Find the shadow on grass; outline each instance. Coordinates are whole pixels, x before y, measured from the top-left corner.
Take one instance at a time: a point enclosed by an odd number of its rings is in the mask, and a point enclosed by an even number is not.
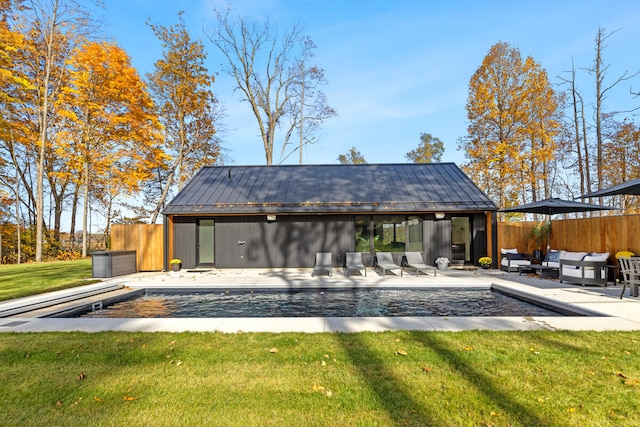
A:
[[[336,338],[351,361],[354,368],[358,369],[358,373],[362,380],[367,384],[370,391],[374,393],[378,400],[380,407],[385,410],[395,425],[439,426],[445,421],[436,419],[428,414],[428,410],[411,397],[411,391],[389,368],[389,361],[383,359],[379,353],[370,348],[364,340],[362,334],[349,334],[339,333]]]
[[[452,370],[458,372],[471,385],[475,388],[475,392],[483,395],[504,411],[516,415],[521,425],[532,426],[545,425],[546,421],[518,402],[507,393],[496,386],[491,376],[475,368],[462,358],[459,351],[453,350],[444,341],[439,339],[437,334],[425,332],[412,332],[410,335],[416,342],[432,351],[440,357],[442,363],[449,365]]]

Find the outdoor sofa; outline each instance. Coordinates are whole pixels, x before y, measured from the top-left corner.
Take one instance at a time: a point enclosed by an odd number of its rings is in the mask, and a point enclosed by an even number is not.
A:
[[[553,266],[559,268],[559,279],[561,283],[564,282],[579,284],[583,286],[588,285],[594,285],[607,286],[607,268],[609,257],[609,253],[599,253],[558,251],[558,263],[554,260],[549,262],[549,266]],[[546,266],[546,261],[542,263]]]

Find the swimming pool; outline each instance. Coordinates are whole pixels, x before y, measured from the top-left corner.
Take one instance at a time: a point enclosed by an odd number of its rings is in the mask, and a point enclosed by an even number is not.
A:
[[[486,288],[417,288],[407,289],[373,288],[359,289],[297,289],[293,290],[263,289],[243,290],[237,289],[200,291],[187,293],[183,290],[161,290],[147,289],[146,295],[85,313],[81,317],[102,318],[199,318],[278,317],[389,317],[422,316],[452,317],[477,316],[563,316],[558,312],[529,303]]]

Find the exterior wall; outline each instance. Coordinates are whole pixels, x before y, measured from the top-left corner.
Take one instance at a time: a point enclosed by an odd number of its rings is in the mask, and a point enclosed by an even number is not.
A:
[[[486,216],[483,214],[479,214],[472,217],[472,234],[471,261],[474,265],[478,264],[479,258],[485,256],[493,256],[487,250],[487,231]]]
[[[181,259],[183,268],[196,268],[196,217],[179,217],[177,216],[173,218],[173,258]]]
[[[308,268],[313,266],[316,252],[331,252],[333,256],[334,267],[343,267],[345,253],[355,250],[355,224],[353,215],[295,215],[290,216],[278,215],[275,221],[268,222],[265,215],[237,217],[215,217],[215,268]],[[451,222],[449,217],[438,221],[431,215],[427,215],[423,221],[424,257],[426,263],[433,264],[436,258],[443,256],[452,259]],[[181,259],[183,268],[195,268],[197,260],[196,238],[198,217],[174,217],[172,231],[172,257]],[[470,219],[472,229],[471,260],[475,265],[479,257],[487,255],[487,235],[486,216],[482,214],[473,214]],[[364,253],[363,259],[366,265],[372,265],[372,254]]]
[[[451,222],[450,218],[439,220],[433,219],[432,215],[431,219],[428,219],[423,222],[424,230],[423,234],[424,238],[425,263],[433,265],[438,257],[446,257],[450,259],[452,258],[451,249]]]
[[[353,215],[324,215],[322,216],[277,216],[276,221],[267,222],[265,216],[243,217],[217,217],[215,227],[215,250],[216,268],[238,268],[247,267],[280,268],[313,267],[316,252],[332,252],[334,266],[338,267],[344,265],[344,253],[355,249]]]

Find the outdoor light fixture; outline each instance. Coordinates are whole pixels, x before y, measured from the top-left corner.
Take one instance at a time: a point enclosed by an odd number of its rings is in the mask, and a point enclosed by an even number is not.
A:
[[[277,215],[267,215],[267,222],[275,222],[277,217],[275,216]]]
[[[436,212],[435,214],[435,218],[437,219],[441,219],[445,218],[445,213],[441,212]]]

